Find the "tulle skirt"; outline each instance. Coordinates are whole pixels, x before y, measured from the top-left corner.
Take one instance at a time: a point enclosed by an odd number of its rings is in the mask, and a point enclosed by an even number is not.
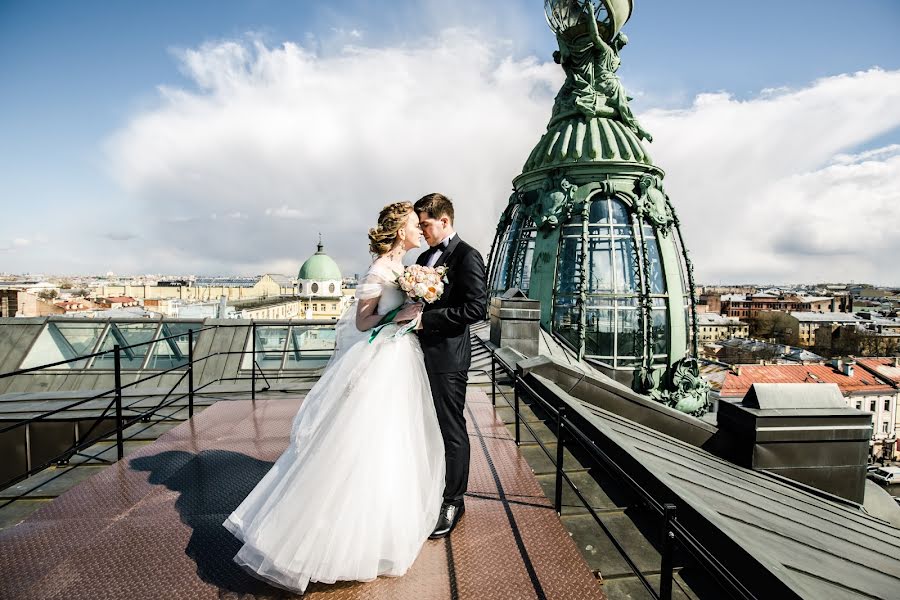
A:
[[[339,580],[371,580],[380,575],[399,576],[407,572],[436,523],[444,487],[444,449],[418,339],[413,334],[391,337],[397,326],[389,325],[371,343],[365,338],[340,354],[308,394],[294,420],[290,446],[223,525],[244,543],[234,560],[261,578],[287,589],[303,593],[310,581],[333,583]]]

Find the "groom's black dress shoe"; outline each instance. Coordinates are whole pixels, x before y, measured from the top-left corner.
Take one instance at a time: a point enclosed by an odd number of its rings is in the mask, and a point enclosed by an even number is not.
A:
[[[440,510],[438,521],[436,527],[428,539],[436,539],[445,537],[452,531],[465,511],[464,505],[458,506],[451,504],[443,504]]]

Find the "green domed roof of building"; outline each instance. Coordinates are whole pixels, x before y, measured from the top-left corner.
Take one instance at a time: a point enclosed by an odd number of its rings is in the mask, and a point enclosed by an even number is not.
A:
[[[342,277],[339,267],[332,258],[325,254],[321,240],[318,245],[318,251],[303,263],[298,274],[298,279],[304,280],[331,281],[331,280],[340,281]]]

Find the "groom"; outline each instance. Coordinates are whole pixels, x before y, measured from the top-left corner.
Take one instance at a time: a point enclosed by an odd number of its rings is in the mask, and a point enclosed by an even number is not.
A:
[[[485,265],[482,257],[477,250],[459,238],[454,229],[454,208],[450,199],[439,193],[433,193],[423,197],[414,205],[423,235],[430,248],[418,258],[417,264],[435,267],[446,266],[448,282],[440,299],[424,307],[418,333],[445,448],[446,474],[444,496],[437,524],[430,537],[434,539],[448,536],[464,512],[464,495],[467,488],[470,450],[464,412],[467,378],[471,360],[469,326],[485,319],[487,298]]]

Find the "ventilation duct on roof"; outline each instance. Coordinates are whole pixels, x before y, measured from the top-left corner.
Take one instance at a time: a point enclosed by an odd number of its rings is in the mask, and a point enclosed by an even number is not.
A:
[[[743,466],[771,472],[858,503],[864,502],[865,472],[872,429],[871,414],[847,406],[836,384],[818,383],[814,384],[754,384],[740,404],[719,403],[718,427],[736,438],[736,450],[732,460]]]

